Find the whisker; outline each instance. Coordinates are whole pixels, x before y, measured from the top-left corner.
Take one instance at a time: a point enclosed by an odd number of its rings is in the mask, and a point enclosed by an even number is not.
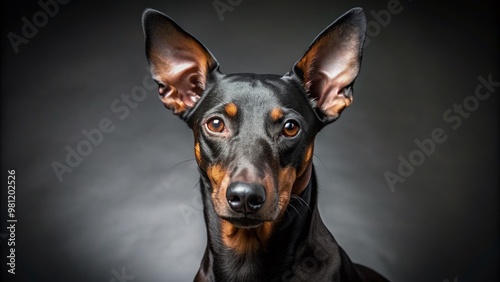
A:
[[[325,164],[318,155],[314,154],[313,155],[317,160],[321,162],[321,163],[325,169],[327,168]]]
[[[300,218],[301,216],[301,215],[297,208],[295,208],[293,204],[289,204],[289,206],[293,208],[297,213],[299,216]]]
[[[312,211],[308,203],[303,199],[299,196],[295,195],[292,195],[292,198],[297,200],[300,204],[302,206],[306,206],[309,211]]]
[[[198,179],[197,183],[190,189],[193,190],[198,187],[198,186],[200,183],[200,179]]]

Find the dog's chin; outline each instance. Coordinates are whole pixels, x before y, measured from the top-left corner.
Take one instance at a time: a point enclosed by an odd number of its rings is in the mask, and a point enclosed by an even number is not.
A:
[[[241,217],[243,218],[224,218],[225,220],[229,222],[233,225],[238,228],[248,229],[257,228],[261,226],[264,222],[265,221],[253,219],[245,217]]]

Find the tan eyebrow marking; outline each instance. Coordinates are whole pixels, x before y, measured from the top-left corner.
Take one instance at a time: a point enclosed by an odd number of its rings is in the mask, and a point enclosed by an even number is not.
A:
[[[227,115],[231,118],[235,117],[236,116],[238,112],[238,108],[236,104],[232,103],[228,103],[230,104],[225,105],[224,109]]]
[[[279,108],[275,108],[271,110],[270,116],[273,121],[277,121],[283,117],[283,111]]]

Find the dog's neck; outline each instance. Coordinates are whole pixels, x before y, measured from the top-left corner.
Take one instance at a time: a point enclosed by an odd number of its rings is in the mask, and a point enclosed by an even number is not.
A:
[[[309,242],[311,232],[323,231],[324,226],[317,211],[317,188],[316,177],[313,169],[311,169],[310,177],[301,194],[292,197],[286,210],[283,215],[272,227],[271,235],[262,247],[252,252],[246,253],[238,253],[224,245],[221,235],[221,220],[216,214],[209,194],[203,195],[204,203],[204,213],[207,229],[207,246],[200,270],[195,281],[206,281],[205,277],[214,277],[221,281],[247,281],[260,281],[281,275],[285,278],[291,266],[297,259],[297,252],[303,252],[306,257],[305,250],[316,242]],[[202,193],[206,193],[205,185],[210,185],[202,178],[200,184]],[[222,273],[213,273],[213,269],[223,270]],[[312,222],[316,226],[311,226]]]

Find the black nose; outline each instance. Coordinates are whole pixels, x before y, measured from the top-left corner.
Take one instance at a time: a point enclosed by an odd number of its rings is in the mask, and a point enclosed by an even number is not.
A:
[[[229,205],[235,212],[244,213],[245,215],[257,212],[262,206],[265,201],[265,190],[262,185],[245,183],[241,182],[235,182],[230,185],[227,190],[226,195]]]

